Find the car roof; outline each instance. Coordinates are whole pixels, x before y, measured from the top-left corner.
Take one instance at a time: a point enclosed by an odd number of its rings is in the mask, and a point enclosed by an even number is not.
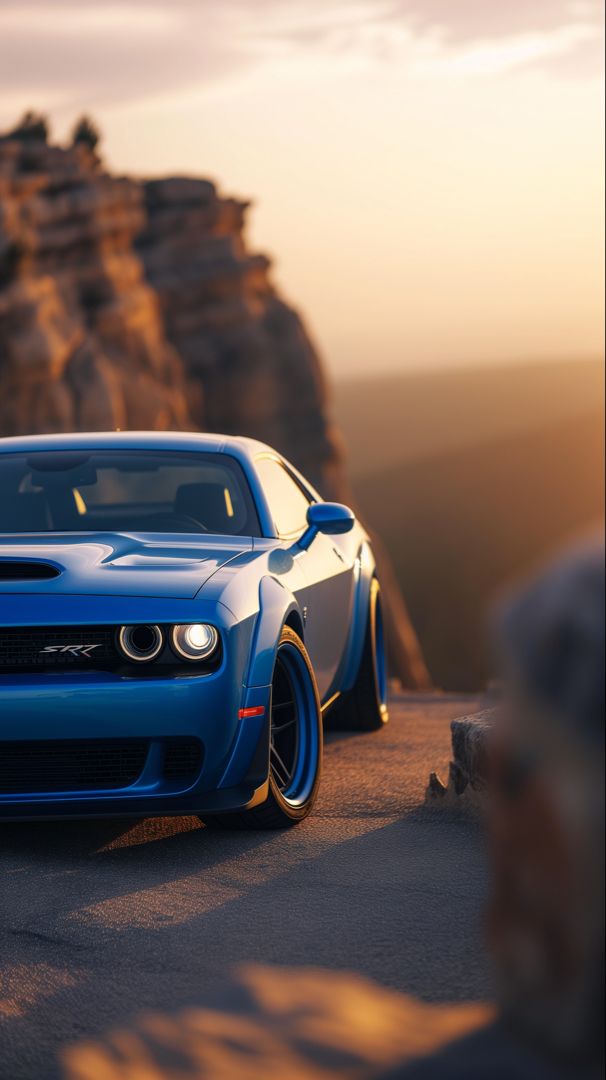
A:
[[[104,432],[63,433],[19,436],[0,438],[0,453],[64,450],[125,449],[143,449],[147,450],[162,449],[188,451],[203,451],[217,453],[231,453],[235,456],[251,459],[260,453],[275,452],[265,444],[246,437],[193,432],[149,431],[110,431]]]

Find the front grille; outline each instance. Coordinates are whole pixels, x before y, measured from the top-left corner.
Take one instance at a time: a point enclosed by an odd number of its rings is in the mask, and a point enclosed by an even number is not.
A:
[[[173,673],[206,674],[217,669],[221,662],[221,649],[217,649],[211,658],[192,664],[176,656],[169,645],[169,627],[163,626],[165,644],[159,655],[147,664],[129,660],[117,646],[119,626],[106,626],[85,625],[81,626],[29,627],[0,627],[0,675],[19,673],[68,670],[116,672],[138,677],[165,675]]]
[[[149,743],[142,739],[122,739],[118,740],[53,740],[0,743],[0,794],[65,792],[73,791],[119,789],[133,784],[140,776],[146,761]]]
[[[116,647],[116,628],[105,626],[70,626],[66,627],[0,628],[0,672],[30,671],[53,669],[114,669],[124,662]]]
[[[169,740],[165,747],[165,752],[163,772],[165,779],[171,781],[194,780],[200,771],[202,760],[202,747],[200,741],[194,738],[184,738]]]

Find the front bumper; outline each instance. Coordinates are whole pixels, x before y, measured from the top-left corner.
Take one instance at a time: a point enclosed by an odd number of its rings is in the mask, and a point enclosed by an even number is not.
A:
[[[220,627],[224,645],[221,667],[211,674],[177,674],[134,677],[104,672],[42,672],[29,675],[0,675],[0,821],[45,818],[218,813],[250,807],[266,798],[269,766],[269,686],[247,687],[243,684],[253,627],[224,616]],[[20,787],[19,780],[2,768],[1,754],[26,758],[29,746],[42,758],[45,748],[76,747],[85,755],[88,747],[124,745],[128,739],[142,749],[142,767],[123,786],[105,785],[97,779],[89,788],[55,780],[53,785],[28,782]],[[200,744],[200,761],[195,773],[181,778],[165,770],[166,747],[181,742]],[[194,621],[191,610],[184,611],[182,605],[166,621]],[[239,718],[240,709],[263,706],[264,714]]]
[[[136,778],[125,787],[54,790],[37,790],[30,785],[27,790],[2,790],[0,780],[0,820],[44,817],[139,816],[223,812],[251,807],[266,798],[269,749],[269,687],[233,688],[220,671],[216,675],[167,679],[127,679],[98,675],[74,677],[48,676],[32,687],[33,680],[20,677],[3,678],[0,687],[0,745],[26,746],[111,746],[128,741],[145,742],[144,764]],[[199,741],[202,757],[196,775],[183,780],[164,775],[165,749],[181,741]],[[265,715],[238,719],[240,707],[265,706]]]

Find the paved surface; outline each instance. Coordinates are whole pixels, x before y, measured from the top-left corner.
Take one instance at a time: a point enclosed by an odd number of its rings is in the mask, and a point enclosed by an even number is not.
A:
[[[57,1048],[82,1037],[96,1036],[148,1007],[174,1009],[218,995],[233,964],[244,961],[356,970],[383,985],[432,1001],[481,1000],[490,996],[490,981],[482,953],[480,911],[486,887],[480,828],[467,820],[422,806],[428,773],[433,767],[445,773],[449,755],[449,720],[473,710],[478,701],[463,697],[403,695],[392,702],[390,725],[377,735],[328,735],[321,797],[312,818],[292,831],[270,834],[224,834],[207,831],[191,818],[151,820],[143,822],[15,824],[0,829],[0,1075],[3,1080],[45,1080],[56,1075]]]

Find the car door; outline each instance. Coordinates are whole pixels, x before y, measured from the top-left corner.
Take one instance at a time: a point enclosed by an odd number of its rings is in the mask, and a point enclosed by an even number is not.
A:
[[[297,591],[305,622],[305,643],[315,671],[320,697],[323,701],[330,692],[347,643],[353,600],[353,576],[354,558],[350,544],[337,543],[342,538],[329,536],[319,533],[308,548],[295,554],[301,573],[301,582]],[[307,527],[306,514],[312,499],[282,461],[271,455],[262,455],[255,462],[276,527],[276,532],[286,546],[292,546]]]

